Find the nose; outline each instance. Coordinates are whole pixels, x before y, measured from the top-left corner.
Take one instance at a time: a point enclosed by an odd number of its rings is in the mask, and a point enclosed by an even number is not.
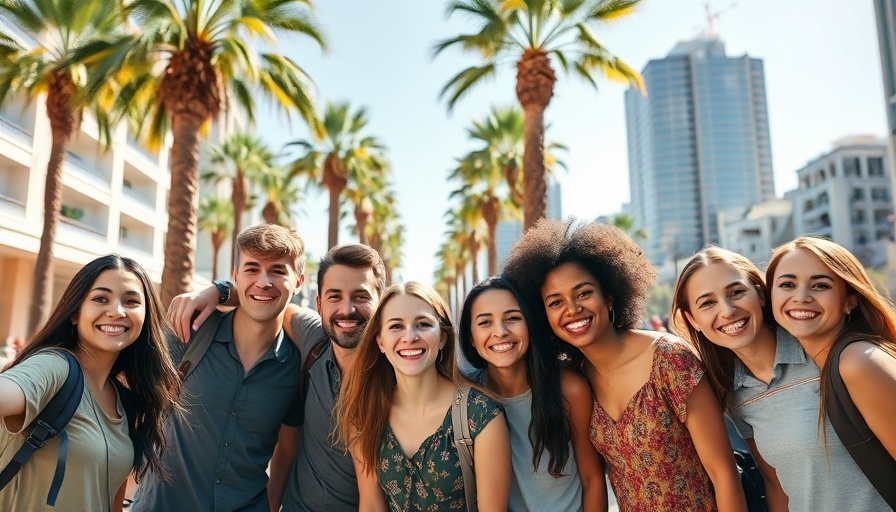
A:
[[[272,281],[266,272],[260,272],[257,281],[257,285],[262,288],[268,288],[272,286]]]
[[[121,317],[125,316],[124,308],[121,301],[113,301],[110,303],[111,307],[107,313],[109,316],[116,317]]]
[[[582,306],[576,301],[569,301],[567,304],[567,308],[566,308],[568,313],[573,314],[577,313],[582,310]]]
[[[795,289],[793,294],[794,301],[799,302],[809,302],[813,299],[807,287],[802,286]]]
[[[507,335],[509,332],[506,326],[503,322],[495,322],[495,327],[493,332],[493,336],[497,338],[501,338]]]
[[[721,315],[726,318],[730,318],[734,315],[737,308],[731,301],[727,300],[721,302],[721,307],[722,305]]]
[[[355,305],[350,298],[343,301],[339,304],[339,314],[344,315],[349,315],[354,314],[357,310]]]

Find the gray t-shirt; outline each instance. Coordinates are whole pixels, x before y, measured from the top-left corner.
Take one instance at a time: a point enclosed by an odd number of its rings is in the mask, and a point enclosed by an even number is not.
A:
[[[314,512],[325,511],[330,512],[357,511],[359,502],[358,488],[353,462],[343,446],[334,444],[331,436],[335,426],[333,410],[340,389],[342,376],[334,357],[332,346],[328,341],[325,350],[311,367],[304,407],[304,420],[300,446],[287,483],[282,510],[286,512],[303,511]]]
[[[300,409],[298,390],[301,356],[289,338],[281,331],[273,345],[248,372],[244,371],[233,341],[232,313],[224,317],[206,353],[185,382],[182,403],[187,412],[168,418],[165,429],[168,445],[163,457],[163,464],[169,475],[168,481],[150,475],[139,487],[132,508],[135,512],[188,510],[217,511],[250,511],[267,512],[269,508],[266,490],[268,479],[266,471],[283,424],[297,426]]]
[[[512,451],[512,475],[508,505],[508,510],[514,512],[539,511],[571,512],[583,510],[582,485],[578,472],[575,457],[571,443],[569,447],[570,455],[563,469],[563,476],[556,478],[549,473],[550,453],[546,450],[542,453],[537,472],[533,466],[533,447],[528,435],[528,431],[532,416],[532,396],[531,389],[516,397],[501,399],[509,428]]]
[[[834,512],[847,511],[886,511],[890,509],[858,467],[841,442],[827,419],[827,453],[818,422],[820,398],[819,389],[819,369],[805,354],[798,341],[780,327],[777,333],[777,347],[772,378],[768,385],[755,378],[740,361],[736,360],[733,394],[731,400],[733,420],[744,439],[753,438],[763,459],[775,469],[779,480],[789,499],[790,511]]]

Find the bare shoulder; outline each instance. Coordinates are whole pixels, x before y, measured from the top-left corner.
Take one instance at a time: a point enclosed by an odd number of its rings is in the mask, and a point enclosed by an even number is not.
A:
[[[839,365],[839,371],[847,386],[865,381],[888,376],[896,380],[896,359],[879,347],[867,341],[859,341],[850,344],[842,350]]]
[[[590,402],[592,399],[592,394],[590,386],[585,377],[578,373],[570,370],[563,370],[561,373],[561,393],[565,400],[569,402],[575,402],[586,399]]]

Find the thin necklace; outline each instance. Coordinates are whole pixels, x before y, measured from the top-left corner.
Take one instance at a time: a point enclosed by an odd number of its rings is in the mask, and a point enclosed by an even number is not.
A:
[[[607,389],[609,389],[612,380],[614,376],[616,371],[620,364],[622,360],[622,353],[620,353],[612,370],[610,373],[609,378],[606,379],[606,383],[604,387]],[[595,371],[599,376],[603,377],[603,376],[595,365]]]

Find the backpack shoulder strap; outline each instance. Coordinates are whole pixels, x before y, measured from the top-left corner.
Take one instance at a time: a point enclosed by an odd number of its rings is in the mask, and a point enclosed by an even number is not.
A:
[[[468,417],[468,398],[470,390],[470,386],[458,386],[451,413],[453,434],[463,476],[466,502],[468,512],[478,512],[476,483],[474,471],[473,441],[470,433]]]
[[[0,474],[0,489],[4,488],[13,478],[29,458],[55,436],[60,436],[60,446],[57,461],[57,465],[48,495],[47,504],[54,507],[64,477],[68,444],[68,437],[64,427],[69,423],[82,399],[84,386],[83,372],[76,358],[69,351],[57,350],[59,354],[66,358],[68,365],[68,374],[62,386],[28,427],[30,431],[29,436]]]
[[[310,372],[313,365],[320,357],[329,343],[329,339],[324,339],[317,342],[306,355],[302,365],[300,380],[299,395],[302,404],[304,404],[307,393],[310,376]],[[304,424],[304,405],[300,409],[300,424]]]
[[[879,439],[871,430],[852,400],[839,372],[839,362],[843,349],[851,343],[863,340],[857,336],[840,342],[830,352],[831,366],[828,376],[831,393],[827,393],[826,402],[827,415],[838,437],[856,463],[873,486],[884,499],[890,507],[896,508],[896,488],[893,484],[896,479],[896,459],[890,456]]]
[[[192,336],[178,365],[178,372],[182,381],[185,381],[187,377],[191,374],[207,351],[216,333],[224,315],[216,309]]]

